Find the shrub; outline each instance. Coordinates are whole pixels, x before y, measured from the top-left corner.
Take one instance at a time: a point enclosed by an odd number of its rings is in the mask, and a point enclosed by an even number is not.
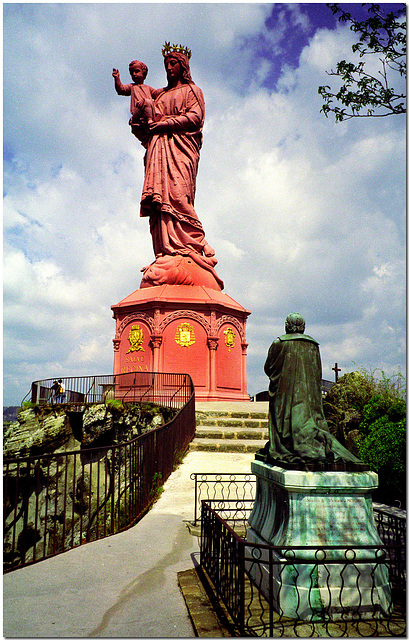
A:
[[[107,399],[106,398],[105,403],[108,407],[118,411],[122,410],[124,407],[123,402],[117,399]]]
[[[406,398],[404,380],[400,374],[388,378],[384,372],[373,373],[361,368],[360,372],[347,373],[331,388],[323,402],[324,411],[330,430],[344,446],[368,464],[379,475],[379,488],[374,495],[375,499],[392,505],[398,499],[403,506],[406,502],[405,485],[405,476],[406,444],[405,440],[406,422]]]
[[[345,446],[351,449],[352,453],[357,453],[351,445],[352,440],[348,436],[349,433],[358,430],[362,417],[364,407],[374,394],[375,390],[374,381],[360,372],[353,372],[343,375],[326,395],[323,401],[323,407],[325,416],[331,433]]]
[[[369,402],[365,406],[363,410],[363,418],[360,425],[361,430],[363,435],[367,433],[369,428],[377,421],[381,418],[387,417],[389,421],[393,423],[405,420],[406,414],[406,405],[403,399],[396,399],[390,396],[378,394],[373,396]]]
[[[383,415],[365,426],[365,432],[358,439],[357,443],[359,455],[363,461],[369,464],[371,469],[379,475],[379,487],[373,496],[376,500],[389,504],[394,504],[397,499],[402,506],[406,506],[406,473],[405,469],[406,457],[406,418],[396,422],[392,421],[388,415]]]
[[[35,410],[39,408],[39,405],[30,401],[26,401],[22,403],[22,410],[27,410],[31,408],[32,408]]]

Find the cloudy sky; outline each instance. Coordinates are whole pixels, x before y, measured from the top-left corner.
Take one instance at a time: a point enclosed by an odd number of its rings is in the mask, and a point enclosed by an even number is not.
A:
[[[110,308],[140,286],[140,269],[154,259],[147,220],[138,217],[143,174],[143,149],[128,128],[129,98],[117,96],[113,86],[112,67],[119,68],[123,82],[128,82],[128,63],[137,57],[149,66],[147,83],[155,87],[166,85],[161,48],[166,39],[192,48],[191,70],[194,81],[205,93],[206,117],[195,207],[219,262],[216,270],[225,283],[224,291],[252,312],[247,324],[249,394],[268,388],[263,366],[270,342],[283,332],[286,314],[296,310],[306,318],[307,332],[320,342],[324,378],[333,379],[332,367],[336,361],[344,373],[359,368],[405,374],[405,155],[405,116],[352,120],[339,124],[322,115],[318,85],[336,83],[325,74],[341,59],[350,59],[353,36],[347,25],[338,23],[324,4],[138,3],[12,3],[4,5],[4,405],[19,404],[36,378],[112,373],[114,325]]]

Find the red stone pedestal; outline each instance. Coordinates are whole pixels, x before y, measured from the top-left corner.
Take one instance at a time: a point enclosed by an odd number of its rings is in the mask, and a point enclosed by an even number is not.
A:
[[[225,293],[203,286],[173,285],[166,284],[139,289],[112,307],[113,316],[116,320],[116,332],[114,340],[114,374],[137,371],[187,373],[192,377],[195,388],[196,399],[201,401],[248,400],[246,376],[246,351],[247,347],[245,330],[247,317],[250,313]]]

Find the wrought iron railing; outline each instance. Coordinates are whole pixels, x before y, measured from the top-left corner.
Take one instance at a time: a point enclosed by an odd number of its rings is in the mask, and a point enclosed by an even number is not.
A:
[[[173,419],[165,425],[147,432],[126,443],[96,448],[3,460],[4,474],[3,498],[4,570],[8,571],[42,560],[80,545],[122,531],[138,521],[156,498],[161,487],[185,452],[195,433],[195,402],[193,385],[189,376],[184,376],[186,388],[167,389],[168,401],[163,396],[154,395],[169,406],[186,401]]]
[[[236,500],[238,505],[242,504],[247,508],[254,502],[256,491],[256,476],[251,473],[192,473],[190,477],[194,482],[194,490],[195,496],[193,521],[195,525],[201,520],[201,501],[218,501],[222,504],[226,501]],[[399,545],[404,545],[406,540],[406,510],[377,503],[373,503],[374,518],[380,537],[384,544]],[[234,522],[245,518],[238,515],[227,519]],[[406,557],[403,557],[403,565],[406,566]]]
[[[276,547],[249,542],[233,529],[237,512],[241,518],[246,506],[236,501],[210,503],[202,504],[200,566],[201,574],[226,610],[234,635],[267,637],[280,636],[290,637],[393,636],[404,636],[406,631],[405,593],[401,583],[396,584],[390,568],[402,551],[401,545],[381,545],[337,547]]]
[[[194,493],[195,497],[194,506],[194,523],[195,525],[201,520],[201,505],[203,500],[222,501],[234,500],[239,501],[250,501],[254,502],[256,487],[256,476],[250,472],[248,473],[192,473],[190,477],[194,482]]]
[[[406,588],[406,511],[398,508],[377,503],[373,503],[374,520],[380,537],[384,544],[399,548],[400,552],[394,557],[390,567],[391,573],[395,584],[401,584],[402,588]]]
[[[32,383],[31,389],[26,395],[23,402],[29,398],[33,404],[51,404],[86,405],[104,402],[115,399],[124,402],[149,402],[166,405],[172,408],[180,408],[190,399],[192,382],[189,375],[178,373],[138,372],[124,373],[123,374],[73,377],[60,378],[64,390],[61,394],[59,383],[53,388],[56,378],[39,380]]]

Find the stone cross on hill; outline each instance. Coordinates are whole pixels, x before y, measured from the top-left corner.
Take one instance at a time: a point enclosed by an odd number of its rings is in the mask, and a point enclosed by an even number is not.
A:
[[[338,364],[336,362],[335,365],[332,369],[335,373],[335,382],[339,381],[338,380],[338,374],[341,370],[342,369],[338,368]]]

